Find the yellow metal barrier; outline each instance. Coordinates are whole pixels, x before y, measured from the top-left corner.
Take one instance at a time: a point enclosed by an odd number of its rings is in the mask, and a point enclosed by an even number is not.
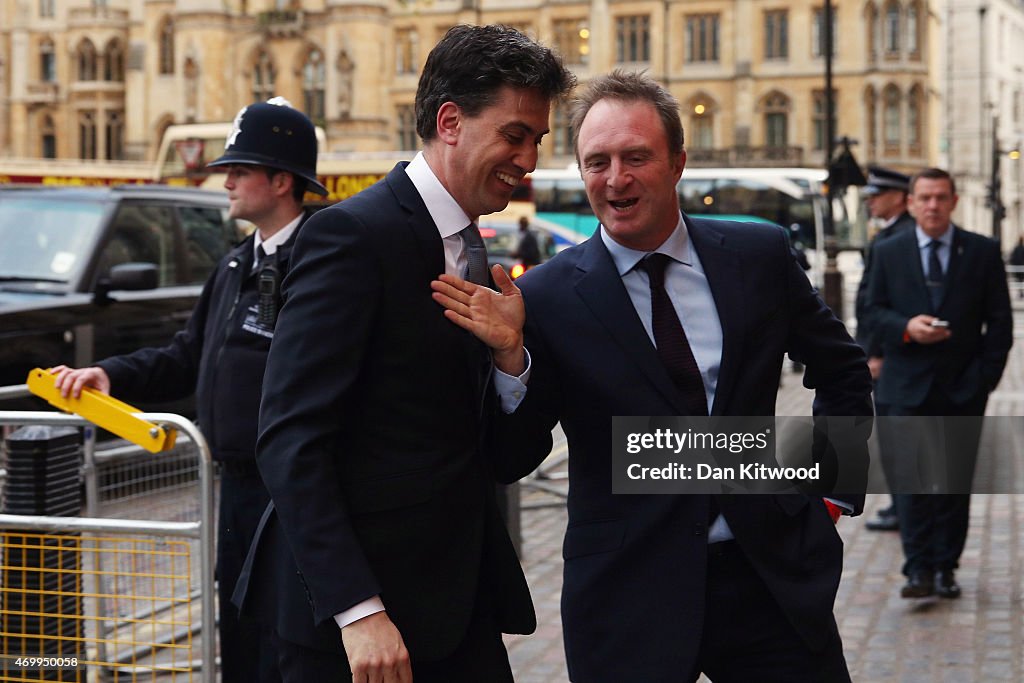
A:
[[[63,411],[77,414],[99,426],[154,453],[170,449],[174,446],[176,432],[134,416],[139,410],[110,396],[89,388],[83,389],[80,398],[63,397],[55,386],[56,376],[40,368],[35,368],[30,372],[26,382],[29,390],[34,394],[46,400],[52,405]]]
[[[198,622],[198,605],[193,599],[191,587],[192,557],[188,540],[163,538],[36,533],[0,530],[4,584],[0,591],[0,635],[4,644],[3,666],[0,670],[0,681],[14,683],[33,681],[86,681],[86,667],[99,667],[107,672],[105,681],[153,680],[180,682],[193,681],[193,623]]]
[[[107,470],[112,478],[107,499],[100,501],[96,473],[96,457],[87,443],[84,468],[88,517],[0,514],[0,683],[63,681],[90,683],[153,681],[214,683],[217,675],[214,565],[214,474],[208,446],[196,426],[181,416],[163,413],[139,415],[152,423],[169,425],[186,435],[190,449],[195,449],[196,467],[183,476],[194,483],[189,488],[158,471],[133,474],[123,481],[120,469]],[[0,411],[0,425],[88,426],[83,417],[55,413]],[[179,501],[178,506],[165,506],[171,500]],[[183,507],[182,496],[192,502]]]

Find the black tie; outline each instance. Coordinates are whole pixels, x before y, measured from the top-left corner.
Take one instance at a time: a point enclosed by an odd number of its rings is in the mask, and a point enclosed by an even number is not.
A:
[[[937,311],[941,301],[943,286],[943,271],[941,262],[939,258],[939,249],[943,244],[937,240],[932,240],[928,246],[929,248],[927,282],[928,289],[933,311]]]
[[[267,255],[262,244],[260,244],[256,250],[256,259],[253,267],[253,271],[259,271]]]
[[[467,264],[464,275],[465,279],[476,284],[485,286],[489,285],[487,255],[483,240],[475,223],[471,223],[458,233],[463,241],[466,250]]]
[[[641,261],[642,268],[647,272],[650,284],[652,308],[652,326],[657,354],[684,398],[684,404],[691,415],[707,415],[707,401],[703,380],[682,326],[676,314],[664,283],[664,270],[671,258],[663,254],[651,253]]]

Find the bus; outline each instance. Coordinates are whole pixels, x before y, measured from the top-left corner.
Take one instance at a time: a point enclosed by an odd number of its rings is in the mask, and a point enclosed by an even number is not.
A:
[[[5,158],[0,161],[0,185],[32,185],[84,187],[150,184],[157,181],[152,164],[139,162],[18,158]]]
[[[688,168],[684,170],[677,188],[681,208],[688,215],[754,222],[768,221],[788,228],[794,245],[805,250],[815,265],[823,264],[824,228],[827,210],[826,183],[827,172],[823,169],[799,168]],[[539,226],[577,242],[593,234],[599,224],[589,204],[578,168],[574,165],[564,169],[540,169],[531,174],[531,185],[536,214],[535,221]],[[857,187],[852,187],[834,202],[833,209],[838,243],[843,250],[864,246],[866,234],[866,215]]]

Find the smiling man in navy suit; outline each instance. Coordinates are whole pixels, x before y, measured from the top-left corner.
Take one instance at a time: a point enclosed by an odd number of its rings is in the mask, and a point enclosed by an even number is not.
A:
[[[864,492],[828,500],[809,495],[613,495],[612,490],[612,417],[637,415],[773,416],[784,354],[806,363],[805,385],[815,390],[817,415],[870,416],[870,382],[864,354],[816,294],[793,257],[782,228],[690,218],[680,213],[676,187],[686,160],[677,101],[652,79],[619,72],[592,81],[573,109],[577,156],[590,202],[602,225],[597,235],[521,277],[521,293],[509,284],[498,294],[446,276],[435,284],[435,298],[448,308],[449,319],[477,334],[493,348],[504,413],[497,421],[492,455],[500,475],[510,481],[529,473],[550,451],[552,426],[560,421],[569,441],[569,521],[564,544],[563,630],[570,677],[576,683],[673,683],[696,680],[702,671],[716,681],[788,680],[832,682],[850,680],[832,608],[842,568],[842,543],[833,524],[841,511],[860,513]],[[853,472],[867,471],[866,434],[860,433],[851,448]]]

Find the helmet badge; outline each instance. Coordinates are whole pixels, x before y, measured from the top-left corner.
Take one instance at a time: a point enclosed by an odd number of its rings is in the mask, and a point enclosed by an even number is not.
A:
[[[241,132],[241,126],[244,115],[248,107],[243,107],[237,114],[233,121],[232,129],[226,140],[224,149],[227,150],[233,145],[234,145],[238,136]]]

